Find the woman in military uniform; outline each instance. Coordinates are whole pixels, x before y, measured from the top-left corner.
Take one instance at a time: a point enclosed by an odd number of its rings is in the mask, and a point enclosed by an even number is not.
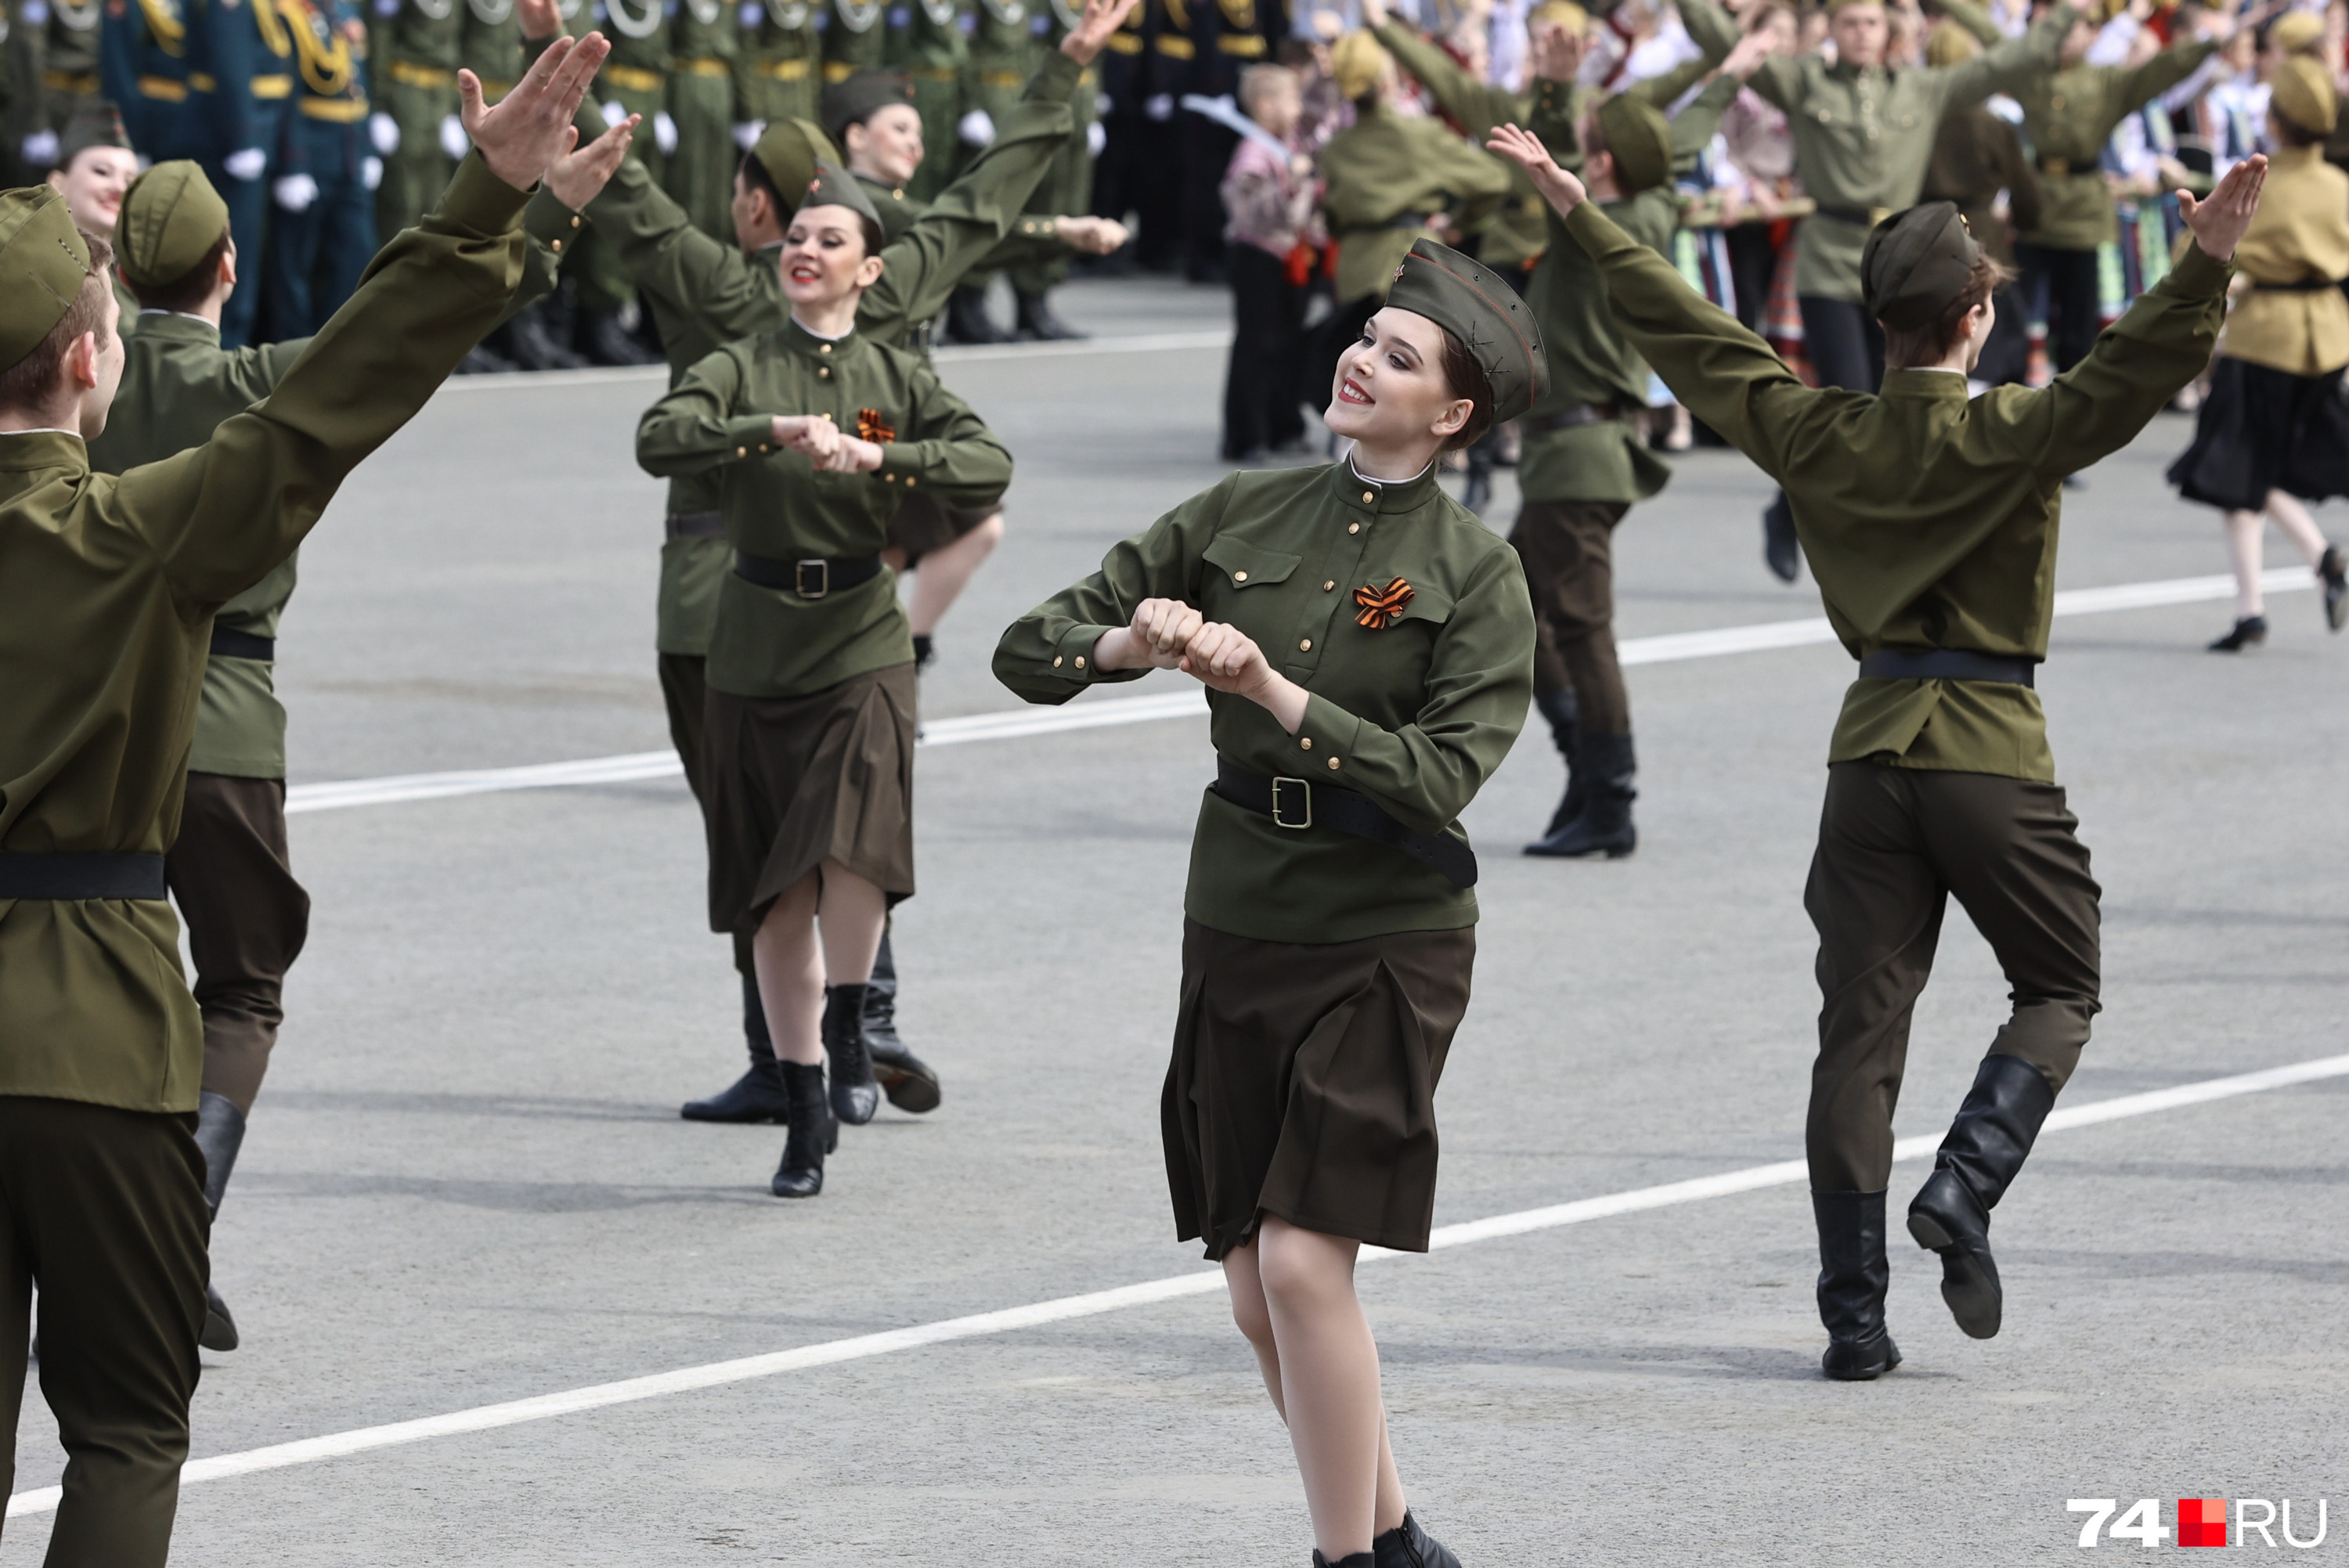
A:
[[[1235,1315],[1293,1438],[1321,1563],[1371,1568],[1372,1561],[1455,1564],[1408,1514],[1386,1436],[1376,1348],[1351,1286],[1359,1245],[1426,1249],[1438,1161],[1433,1096],[1468,1000],[1476,916],[1475,857],[1457,819],[1522,728],[1530,697],[1536,631],[1516,554],[1436,484],[1436,459],[1529,407],[1547,376],[1532,312],[1494,272],[1423,237],[1337,369],[1329,428],[1357,443],[1350,459],[1321,468],[1236,473],[1112,550],[1099,570],[1009,628],[994,659],[998,678],[1027,701],[1057,704],[1092,686],[1178,667],[1208,686],[1219,774],[1200,807],[1185,904],[1181,1001],[1161,1114],[1176,1229],[1225,1264]]]
[[[750,933],[758,986],[788,1100],[789,1140],[771,1189],[780,1197],[816,1196],[840,1120],[869,1122],[880,1099],[863,1030],[866,993],[888,906],[914,892],[911,810],[915,669],[908,620],[880,555],[901,496],[929,491],[964,506],[992,505],[1010,480],[1010,456],[919,356],[858,334],[857,304],[884,273],[880,221],[857,181],[834,165],[821,162],[784,235],[779,267],[791,317],[781,328],[718,350],[692,367],[639,424],[638,461],[657,477],[715,473],[732,567],[720,586],[708,662],[704,746],[713,930]],[[829,1053],[835,1075],[827,1109],[823,1061]]]

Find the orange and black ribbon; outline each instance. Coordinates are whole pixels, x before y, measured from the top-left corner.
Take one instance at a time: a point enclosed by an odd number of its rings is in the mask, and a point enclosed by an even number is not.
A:
[[[1382,590],[1365,585],[1353,591],[1353,599],[1359,609],[1356,618],[1358,624],[1373,631],[1385,629],[1399,616],[1414,597],[1414,591],[1402,577],[1396,577]]]
[[[896,432],[884,418],[879,410],[868,407],[859,409],[857,417],[857,434],[861,439],[877,444],[886,444],[895,441]]]

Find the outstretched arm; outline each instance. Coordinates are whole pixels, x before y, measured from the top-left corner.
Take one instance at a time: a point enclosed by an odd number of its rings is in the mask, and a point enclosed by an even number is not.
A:
[[[1994,93],[2015,91],[2036,77],[2057,69],[2063,41],[2080,15],[2069,3],[2054,6],[2021,38],[2004,39],[1971,60],[1927,75],[1942,88],[1941,109],[1971,105]]]
[[[1737,23],[1713,0],[1680,0],[1679,8],[1686,30],[1708,60],[1718,66],[1727,61],[1739,44],[1742,34]],[[1795,112],[1802,97],[1802,78],[1798,66],[1782,56],[1766,55],[1750,78],[1750,84],[1764,98],[1785,111]]]
[[[1417,28],[1390,20],[1384,0],[1363,0],[1363,23],[1402,69],[1424,85],[1444,114],[1457,123],[1469,137],[1481,139],[1499,124],[1515,118],[1519,109],[1512,94],[1477,79]]]

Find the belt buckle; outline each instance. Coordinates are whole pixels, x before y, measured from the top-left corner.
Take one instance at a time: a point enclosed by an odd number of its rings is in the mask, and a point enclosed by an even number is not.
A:
[[[1277,827],[1298,830],[1309,829],[1312,826],[1311,781],[1302,778],[1276,777],[1272,780],[1272,820]],[[1293,820],[1283,812],[1283,787],[1292,788],[1301,799],[1301,815]]]
[[[823,559],[798,560],[794,564],[794,591],[801,598],[812,600],[825,597],[829,591],[829,561]]]

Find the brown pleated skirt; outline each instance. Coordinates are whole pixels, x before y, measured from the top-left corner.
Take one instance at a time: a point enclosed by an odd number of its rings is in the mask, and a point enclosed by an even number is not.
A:
[[[1185,919],[1180,1007],[1162,1105],[1162,1133],[1179,1239],[1203,1238],[1213,1261],[1253,1239],[1260,1214],[1272,1214],[1300,1227],[1402,1251],[1427,1250],[1439,1155],[1432,1098],[1470,995],[1475,929],[1412,932],[1331,944],[1278,944],[1226,934]]]
[[[774,900],[829,860],[877,884],[894,903],[915,892],[911,811],[916,703],[916,671],[910,663],[857,676],[812,696],[790,698],[746,697],[709,689],[705,710],[706,820],[709,836],[709,912],[713,931],[755,930]]]

